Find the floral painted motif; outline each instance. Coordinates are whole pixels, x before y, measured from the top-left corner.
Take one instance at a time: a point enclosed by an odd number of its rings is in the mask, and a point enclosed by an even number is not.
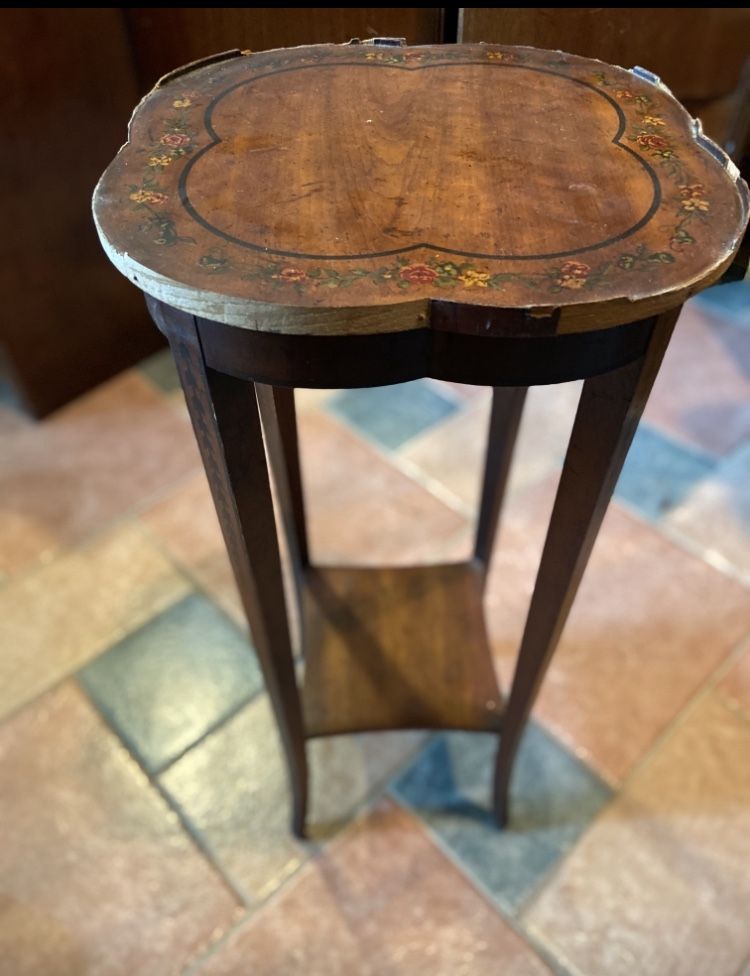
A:
[[[187,92],[172,101],[173,112],[164,119],[164,131],[155,140],[146,163],[146,172],[140,186],[130,186],[129,198],[136,210],[143,211],[145,219],[141,225],[141,229],[152,234],[152,242],[161,246],[170,246],[180,243],[196,244],[193,237],[178,235],[174,218],[171,213],[162,207],[169,202],[169,196],[160,188],[155,175],[164,171],[178,159],[194,152],[193,135],[189,119],[184,110],[193,106],[193,99],[199,97],[197,92]]]
[[[397,258],[392,264],[373,269],[359,268],[340,269],[328,265],[305,270],[277,261],[256,265],[243,273],[242,268],[233,264],[222,249],[215,249],[198,259],[199,266],[212,275],[220,275],[232,271],[241,275],[243,280],[272,283],[279,287],[288,286],[311,288],[347,288],[364,281],[379,285],[391,285],[404,290],[421,285],[432,285],[444,290],[484,288],[500,291],[508,282],[520,283],[541,293],[545,289],[555,293],[586,288],[604,279],[617,268],[622,271],[644,270],[660,263],[673,263],[675,256],[666,252],[651,252],[641,244],[634,252],[622,254],[616,262],[603,262],[594,266],[578,261],[567,261],[540,272],[519,273],[503,271],[494,273],[467,261],[444,260],[437,254],[423,263],[411,263],[404,257]]]
[[[562,288],[575,289],[583,288],[586,284],[592,268],[587,264],[575,261],[567,261],[560,267],[560,275],[556,280],[556,284]]]
[[[168,200],[168,196],[163,193],[144,188],[138,188],[129,194],[129,199],[138,204],[146,204],[159,205],[164,203]]]
[[[438,272],[434,269],[424,264],[416,264],[402,267],[399,272],[399,276],[401,280],[407,283],[424,284],[432,284],[438,276]]]
[[[170,132],[163,135],[160,140],[162,144],[174,149],[177,148],[183,148],[189,145],[191,139],[187,135],[175,132]]]
[[[710,201],[705,198],[705,187],[699,183],[692,183],[671,137],[665,120],[657,110],[655,100],[645,94],[636,96],[628,89],[615,88],[604,73],[597,73],[594,80],[601,88],[610,89],[617,100],[633,103],[635,116],[627,139],[637,145],[639,149],[658,161],[666,176],[677,185],[676,208],[676,223],[670,232],[669,245],[670,251],[677,253],[696,243],[696,239],[687,229],[688,224],[696,218],[705,219],[710,209]],[[617,265],[627,269],[637,267],[641,260],[634,254],[624,254]],[[672,255],[660,251],[653,258],[663,261]]]
[[[263,258],[248,267],[218,246],[198,256],[195,263],[208,275],[239,274],[244,280],[258,280],[281,289],[349,288],[363,282],[386,288],[408,290],[428,286],[446,290],[501,290],[509,283],[523,286],[537,294],[588,290],[615,273],[636,273],[674,262],[680,251],[695,244],[694,223],[707,219],[711,206],[703,184],[696,182],[686,170],[669,127],[655,99],[614,81],[599,71],[592,80],[627,111],[629,128],[626,136],[637,152],[655,161],[675,187],[675,219],[664,250],[651,250],[643,243],[592,264],[576,260],[558,261],[539,270],[500,271],[476,261],[434,254],[420,261],[401,256],[375,267],[343,267],[345,261],[318,265],[305,261],[301,267],[281,259]],[[179,235],[174,217],[167,208],[171,200],[158,179],[168,168],[197,149],[192,119],[202,97],[198,91],[186,91],[172,98],[160,129],[154,134],[140,185],[130,185],[128,196],[134,210],[144,215],[140,227],[157,245],[196,244],[192,237]],[[466,60],[462,52],[352,46],[346,56],[381,65],[421,66],[431,61]],[[302,58],[292,54],[262,61],[264,70],[295,64],[312,65],[329,56],[323,48]],[[479,50],[475,57],[491,63],[521,65],[530,59],[523,51]],[[562,66],[568,63],[562,55],[547,66]]]

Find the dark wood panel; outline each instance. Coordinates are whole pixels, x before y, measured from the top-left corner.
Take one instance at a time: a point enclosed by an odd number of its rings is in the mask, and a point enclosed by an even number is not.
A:
[[[307,736],[395,728],[451,728],[496,731],[502,724],[502,706],[482,613],[482,572],[471,564],[374,569],[318,568],[309,571],[305,589],[305,673],[303,699]]]
[[[379,36],[405,37],[412,44],[434,43],[441,40],[441,8],[127,8],[126,14],[141,77],[142,89],[144,93],[164,74],[183,64],[226,50],[237,48],[257,51],[314,43],[345,42],[354,37],[367,38]]]
[[[5,314],[0,324],[0,337],[27,404],[38,416],[46,413],[159,347],[163,341],[148,319],[141,295],[111,267],[100,247],[91,217],[90,202],[93,188],[104,166],[124,140],[126,123],[138,93],[122,14],[116,9],[15,9],[5,10],[0,38],[0,69],[3,93],[0,205],[3,213],[3,258],[0,273]]]
[[[459,41],[530,45],[592,57],[628,68],[638,64],[660,75],[679,98],[709,98],[726,94],[737,86],[744,61],[750,56],[750,8],[462,8]]]

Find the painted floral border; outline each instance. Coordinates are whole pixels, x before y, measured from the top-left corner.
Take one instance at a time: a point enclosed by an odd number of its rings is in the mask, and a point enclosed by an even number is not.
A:
[[[284,259],[266,261],[248,266],[228,258],[225,247],[213,247],[196,258],[197,266],[211,276],[236,273],[244,280],[263,282],[281,289],[345,288],[364,283],[406,290],[427,285],[443,289],[500,290],[509,282],[551,293],[588,290],[617,272],[634,273],[675,261],[682,250],[696,244],[695,229],[708,218],[710,207],[703,183],[695,182],[680,156],[668,124],[651,96],[637,92],[599,71],[589,79],[590,83],[604,90],[624,108],[632,108],[627,137],[637,151],[651,159],[675,186],[674,224],[669,226],[665,250],[651,251],[643,244],[623,251],[613,259],[591,264],[576,260],[558,262],[536,272],[493,271],[470,260],[450,259],[437,252],[420,263],[401,256],[374,268],[313,266],[306,260],[303,267]],[[176,162],[196,151],[196,132],[191,124],[190,111],[200,108],[200,92],[186,90],[173,99],[159,134],[152,140],[141,184],[129,186],[129,202],[143,218],[139,230],[153,235],[152,242],[160,246],[197,245],[194,238],[179,234],[173,212],[165,207],[170,198],[161,185],[160,176]],[[450,59],[465,60],[465,53],[393,48],[374,48],[354,45],[350,53],[362,52],[364,60],[385,64],[419,65],[429,61]],[[315,63],[330,56],[326,49],[304,58],[286,56],[263,62],[264,68],[293,64]],[[524,51],[485,51],[486,61],[524,64],[531,58]],[[562,54],[546,66],[570,64]]]

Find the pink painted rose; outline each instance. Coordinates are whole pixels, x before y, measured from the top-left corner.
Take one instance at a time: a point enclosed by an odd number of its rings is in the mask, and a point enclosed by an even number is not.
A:
[[[306,280],[307,276],[306,271],[292,267],[288,267],[281,270],[278,275],[278,279],[287,282],[300,282]]]
[[[184,147],[190,143],[190,139],[188,135],[177,133],[166,133],[161,137],[160,142],[165,145],[175,148]]]
[[[637,138],[638,144],[643,148],[657,150],[669,149],[669,143],[664,137],[648,133],[641,133]]]
[[[565,278],[567,277],[581,279],[585,279],[591,271],[590,266],[582,262],[568,261],[563,264],[560,270],[561,277]]]
[[[400,271],[400,275],[401,279],[410,283],[419,284],[431,284],[438,276],[436,271],[428,266],[423,264],[416,264],[404,267]]]

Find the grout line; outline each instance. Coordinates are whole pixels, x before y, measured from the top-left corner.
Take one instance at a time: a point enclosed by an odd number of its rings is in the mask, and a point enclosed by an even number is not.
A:
[[[750,585],[750,577],[715,550],[706,549],[680,532],[662,518],[654,520],[628,502],[613,494],[610,505],[615,504],[640,524],[656,532],[660,537],[674,546],[692,556],[729,579],[746,587]],[[678,507],[674,507],[664,514],[667,516]]]
[[[159,796],[167,809],[175,814],[184,832],[194,846],[216,873],[239,906],[247,906],[246,898],[224,872],[216,861],[210,848],[199,830],[194,827],[179,805],[173,802],[170,796],[159,782],[156,773],[152,773],[146,768],[137,752],[121,737],[117,729],[88,693],[84,685],[75,677],[75,682],[79,690],[88,702],[106,729],[108,729],[141,772],[149,784]]]
[[[371,786],[366,793],[347,813],[347,819],[339,821],[339,825],[331,835],[318,839],[294,840],[306,855],[294,870],[284,876],[282,881],[262,900],[249,906],[243,915],[217,941],[206,948],[205,952],[200,951],[189,960],[182,972],[183,976],[191,976],[228,941],[234,933],[248,923],[249,919],[269,910],[304,869],[324,856],[331,848],[344,842],[347,836],[356,830],[374,804],[385,797],[389,797],[389,782],[411,763],[434,736],[430,733],[422,739],[398,762]]]
[[[750,646],[750,636],[745,636],[734,647],[699,686],[653,740],[648,747],[634,763],[623,778],[620,789],[624,790],[629,782],[640,772],[675,734],[687,719],[708,696],[717,690],[718,685],[734,664]]]
[[[208,738],[228,724],[245,708],[251,704],[262,695],[266,689],[262,685],[255,693],[244,698],[233,706],[221,717],[212,724],[193,742],[184,748],[176,755],[168,760],[164,764],[153,770],[153,777],[160,777],[173,767],[190,752],[204,743]]]
[[[531,948],[545,964],[551,967],[556,976],[578,976],[562,968],[559,962],[543,944],[537,942],[536,938],[528,933],[518,917],[500,901],[482,881],[474,875],[462,860],[433,828],[427,819],[421,816],[420,811],[389,788],[388,796],[399,808],[406,811],[419,826],[433,844],[489,906],[494,911],[502,918],[521,940]]]
[[[327,418],[331,419],[371,450],[382,460],[411,480],[416,482],[441,502],[458,514],[470,518],[474,512],[447,488],[438,481],[431,478],[410,462],[403,458],[399,458],[396,450],[390,450],[371,438],[350,422],[346,417],[327,409],[324,404],[323,409]],[[433,427],[448,420],[457,414],[451,414],[449,417],[437,422]]]

